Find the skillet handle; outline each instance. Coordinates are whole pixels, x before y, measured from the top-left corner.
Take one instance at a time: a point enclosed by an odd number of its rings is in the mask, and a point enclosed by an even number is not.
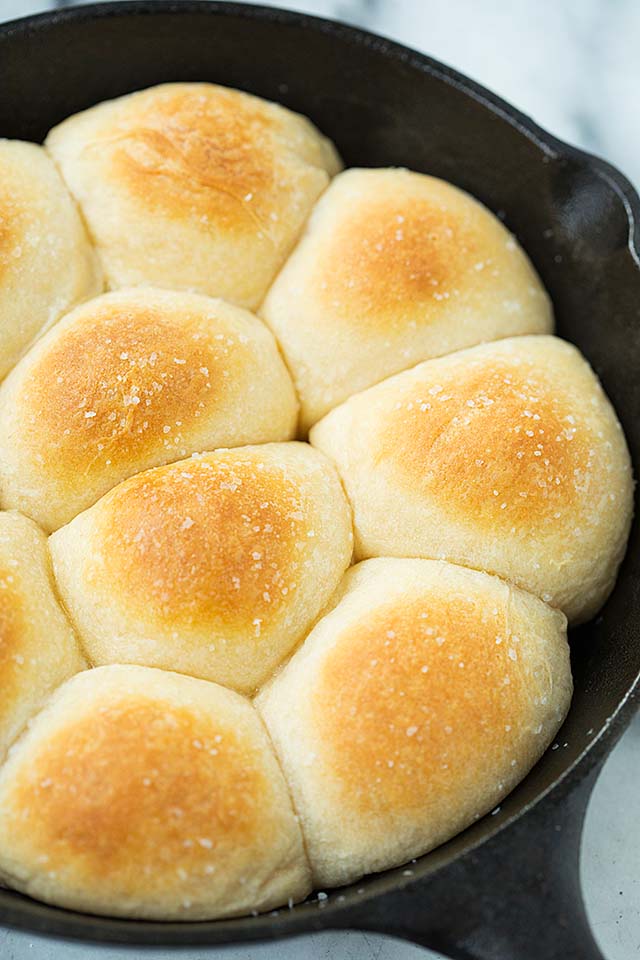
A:
[[[358,926],[400,937],[440,952],[456,960],[604,960],[589,927],[580,888],[579,873],[580,842],[587,803],[597,775],[597,769],[570,792],[559,787],[518,820],[472,852],[397,893],[390,893],[376,901],[376,916],[362,917]]]

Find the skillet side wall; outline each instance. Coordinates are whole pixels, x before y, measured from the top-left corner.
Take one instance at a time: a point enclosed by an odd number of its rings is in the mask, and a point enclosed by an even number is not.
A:
[[[40,141],[61,118],[101,100],[166,80],[208,80],[247,90],[309,115],[322,131],[335,140],[347,165],[401,165],[440,176],[471,192],[503,218],[530,255],[554,301],[559,334],[576,343],[594,366],[624,425],[637,475],[640,463],[640,270],[629,246],[630,204],[640,219],[639,201],[623,177],[604,164],[556,141],[510,107],[431,60],[358,31],[270,9],[184,2],[178,5],[137,3],[84,7],[0,27],[0,136]],[[415,865],[416,876],[433,871],[496,829],[553,784],[603,731],[640,672],[640,546],[637,522],[617,587],[601,616],[574,636],[573,657],[576,691],[573,705],[558,742],[503,805],[499,816],[486,819]],[[69,935],[92,936],[123,940],[135,927],[148,932],[134,938],[152,943],[190,941],[184,925],[172,937],[169,925],[121,923],[80,918],[0,890],[0,919]],[[193,941],[214,942],[270,936],[333,925],[337,907],[321,911],[304,906],[280,917],[191,925]],[[359,889],[382,892],[400,880],[401,871],[392,871],[380,878],[345,890],[344,908],[360,900]],[[615,726],[608,749],[631,713],[630,704]],[[601,756],[606,752],[605,737],[594,749]]]

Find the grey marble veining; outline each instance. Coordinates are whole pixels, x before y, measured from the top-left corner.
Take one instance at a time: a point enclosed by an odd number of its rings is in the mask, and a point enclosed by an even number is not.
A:
[[[274,5],[346,21],[385,35],[427,53],[459,69],[517,105],[554,134],[601,155],[618,165],[633,182],[640,183],[640,126],[636,104],[640,82],[640,59],[636,53],[640,36],[640,3],[633,0],[512,0],[507,4],[500,0],[378,0],[281,0]],[[75,5],[69,0],[0,0],[0,21],[52,8]]]
[[[320,0],[280,0],[277,5],[350,22],[385,35],[434,56],[474,78],[517,105],[554,134],[611,160],[640,186],[640,124],[637,118],[637,91],[640,84],[640,3],[635,0],[494,0]],[[637,799],[640,794],[640,716],[623,738],[606,765],[590,805],[583,844],[582,873],[586,899],[594,929],[609,960],[636,960],[640,955],[640,822]],[[393,960],[411,960],[436,955],[388,938],[355,933],[326,933],[270,946],[232,948],[219,952],[195,948],[178,954],[185,960],[208,960],[215,953],[231,960]],[[132,952],[117,948],[88,948],[83,945],[68,945],[0,928],[0,958],[12,960],[131,960]],[[31,0],[0,0],[0,21],[72,3]],[[146,954],[156,960],[176,957],[175,952],[155,950]]]
[[[631,179],[640,180],[640,129],[635,121],[634,104],[640,80],[640,62],[637,56],[637,42],[640,37],[640,5],[632,0],[578,0],[559,3],[554,0],[513,0],[509,5],[493,0],[478,4],[470,0],[458,0],[447,8],[455,10],[455,17],[436,15],[437,4],[397,2],[380,3],[375,19],[375,28],[409,44],[418,37],[421,48],[456,66],[514,103],[557,135],[604,156],[616,163]]]

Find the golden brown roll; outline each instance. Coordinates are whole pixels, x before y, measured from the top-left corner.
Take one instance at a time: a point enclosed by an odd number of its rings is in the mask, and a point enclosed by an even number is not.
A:
[[[557,338],[543,336],[508,339],[427,361],[352,398],[317,424],[311,432],[312,443],[335,460],[354,510],[357,556],[418,556],[444,559],[503,576],[564,611],[571,622],[587,620],[600,608],[612,588],[625,549],[631,517],[633,487],[629,455],[620,425],[593,371],[574,347]]]
[[[250,702],[222,687],[176,674],[139,667],[112,666],[85,672],[63,686],[13,749],[0,774],[0,877],[15,888],[59,906],[116,916],[185,920],[212,918],[261,910],[304,897],[309,891],[309,870],[285,783],[266,734]]]
[[[66,120],[50,132],[46,144],[82,209],[96,243],[110,287],[146,284],[193,290],[225,298],[248,308],[257,306],[299,233],[311,207],[341,164],[333,147],[308,120],[277,105],[238,91],[203,83],[178,83],[158,86],[98,105]]]
[[[86,666],[72,629],[56,599],[45,537],[33,522],[17,513],[0,512],[0,760],[10,744],[55,687]]]
[[[486,208],[450,183],[401,169],[351,169],[336,178],[313,212],[302,239],[272,286],[260,311],[280,342],[302,402],[302,426],[306,429],[347,397],[415,363],[481,342],[518,334],[551,332],[552,308],[542,284],[516,240]]]
[[[0,499],[3,506],[22,510],[50,531],[67,522],[123,479],[144,469],[179,459],[203,449],[289,439],[296,431],[297,401],[290,378],[271,333],[252,315],[238,307],[199,295],[148,288],[117,291],[80,305],[39,340],[0,387]]]
[[[101,272],[75,205],[53,163],[42,148],[30,143],[0,139],[0,380],[4,377],[34,338],[80,300],[98,293],[102,287]]]
[[[351,514],[333,465],[306,444],[286,443],[217,451],[148,471],[123,482],[49,539],[59,589],[93,664],[120,662],[161,667],[216,681],[248,693],[260,684],[305,635],[338,583],[352,556]]]
[[[256,702],[275,745],[298,812],[315,884],[330,886],[347,883],[368,872],[382,870],[418,856],[448,839],[497,804],[527,773],[554,737],[567,711],[572,690],[565,617],[532,596],[486,574],[436,561],[408,559],[376,559],[360,564],[348,571],[332,608],[277,677],[259,695]]]

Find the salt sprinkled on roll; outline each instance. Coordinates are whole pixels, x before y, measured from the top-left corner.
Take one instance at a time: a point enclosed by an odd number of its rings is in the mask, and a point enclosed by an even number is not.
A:
[[[115,916],[168,920],[198,920],[241,914],[299,900],[310,891],[309,868],[287,790],[267,736],[250,702],[219,686],[172,673],[139,667],[113,666],[84,672],[59,689],[0,771],[0,877],[21,891],[64,907]]]
[[[352,394],[418,362],[484,341],[513,335],[551,332],[553,321],[549,299],[525,253],[499,220],[477,201],[446,181],[399,169],[351,170],[339,174],[316,206],[302,238],[266,297],[260,312],[280,342],[300,396],[304,430]]]
[[[31,143],[0,139],[0,380],[5,376],[35,338],[79,301],[99,293],[102,288],[102,277],[97,260],[75,205],[52,161],[41,147]]]
[[[122,483],[49,539],[59,589],[93,664],[125,662],[176,670],[249,692],[262,683],[303,638],[331,596],[352,556],[351,514],[334,467],[322,454],[299,442],[246,447],[206,454],[145,472]]]
[[[158,86],[110,101],[70,117],[50,132],[46,144],[82,210],[97,245],[109,286],[153,285],[198,291],[251,308],[256,308],[295,241],[312,206],[341,164],[333,147],[307,119],[277,105],[239,91],[204,83],[178,83]]]
[[[147,288],[117,291],[85,303],[64,318],[31,349],[0,388],[0,501],[4,507],[20,509],[51,531],[64,524],[123,479],[144,469],[182,458],[203,449],[291,439],[296,429],[297,403],[292,384],[271,332],[255,317],[239,307],[198,295]]]
[[[440,558],[501,575],[563,610],[572,623],[587,620],[598,611],[612,588],[626,546],[632,511],[633,484],[629,455],[621,426],[595,375],[575,347],[555,337],[516,337],[423,363],[348,400],[313,428],[310,441],[335,460],[354,510],[357,557],[404,556]]]
[[[493,808],[530,770],[554,737],[568,709],[572,688],[565,617],[535,598],[491,576],[441,562],[424,560],[380,559],[362,562],[347,573],[331,610],[316,626],[305,643],[256,700],[277,750],[300,820],[316,886],[335,886],[402,863],[439,845]]]

